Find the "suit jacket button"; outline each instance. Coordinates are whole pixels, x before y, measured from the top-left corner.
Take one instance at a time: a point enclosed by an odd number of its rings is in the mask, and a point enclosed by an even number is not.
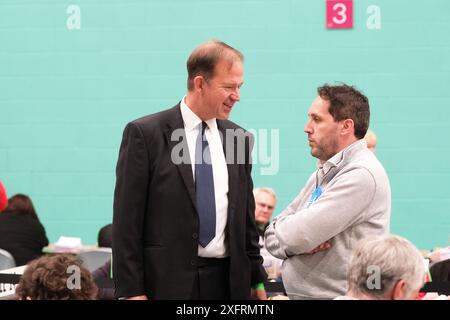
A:
[[[191,265],[194,266],[196,265],[196,262],[193,258],[191,261]]]
[[[197,233],[193,233],[192,236],[193,239],[198,239],[198,234]]]

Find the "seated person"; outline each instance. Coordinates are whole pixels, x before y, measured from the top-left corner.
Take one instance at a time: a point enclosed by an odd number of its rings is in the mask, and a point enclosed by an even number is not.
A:
[[[30,261],[41,256],[43,248],[49,244],[44,227],[40,222],[31,200],[28,196],[21,194],[17,194],[9,199],[7,208],[0,214],[0,248],[9,251],[14,258],[17,266],[24,265]]]
[[[25,300],[95,300],[97,295],[97,288],[90,273],[74,255],[66,254],[57,254],[55,255],[47,255],[33,261],[27,266],[15,291],[18,299]]]
[[[8,200],[6,190],[1,180],[0,181],[0,212],[2,212],[6,207],[8,203]]]
[[[108,224],[100,229],[98,236],[98,247],[107,247],[112,248],[112,224]],[[97,269],[92,272],[93,277],[96,282],[103,282],[103,280],[112,280],[111,269],[111,259],[103,265]],[[103,288],[99,286],[99,290],[98,297],[101,300],[115,300],[114,292],[114,288]]]
[[[441,282],[450,282],[450,259],[448,259],[436,263],[431,266],[430,270],[432,281]]]
[[[257,188],[253,190],[255,201],[255,219],[259,234],[262,239],[260,242],[264,242],[264,233],[267,226],[269,225],[271,217],[274,211],[277,199],[275,193],[272,189],[265,187]]]
[[[345,296],[336,297],[335,300],[414,300],[418,298],[420,290],[425,282],[426,275],[423,256],[415,246],[407,240],[401,237],[392,235],[377,237],[369,237],[361,240],[357,245],[352,253],[348,276],[348,290]]]
[[[96,283],[100,283],[99,286],[98,299],[101,300],[114,300],[115,298],[115,291],[113,287],[104,287],[100,286],[102,285],[100,284],[105,282],[105,280],[111,280],[111,285],[113,286],[112,277],[111,264],[111,260],[109,260],[103,265],[97,269],[92,272],[92,275]]]
[[[99,247],[103,247],[112,248],[112,224],[107,224],[109,225],[106,225],[99,230],[98,237],[98,245]]]
[[[372,131],[370,130],[369,129],[364,137],[367,143],[367,148],[373,152],[373,153],[377,152],[374,150],[376,149],[377,141],[377,137],[375,133]]]
[[[260,253],[264,260],[263,265],[268,275],[268,279],[276,279],[281,281],[281,268],[282,260],[279,259],[271,255],[266,249],[264,245],[264,234],[265,230],[269,224],[275,208],[277,200],[276,193],[271,188],[265,187],[253,189],[255,201],[255,220],[260,237],[259,241],[260,247]]]

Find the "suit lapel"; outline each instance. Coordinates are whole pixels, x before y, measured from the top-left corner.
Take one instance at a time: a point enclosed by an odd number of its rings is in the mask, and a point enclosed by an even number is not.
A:
[[[194,206],[196,209],[196,201],[195,184],[193,178],[192,171],[192,167],[190,161],[189,149],[187,143],[182,116],[181,115],[180,106],[179,104],[173,108],[173,115],[170,121],[167,122],[167,128],[165,133],[170,152],[176,147],[180,149],[179,143],[182,143],[182,152],[186,152],[186,154],[181,154],[182,158],[188,160],[183,162],[179,164],[175,164],[181,176],[185,186],[191,199]],[[178,135],[174,136],[174,140],[172,140],[172,135],[175,130],[180,130]]]

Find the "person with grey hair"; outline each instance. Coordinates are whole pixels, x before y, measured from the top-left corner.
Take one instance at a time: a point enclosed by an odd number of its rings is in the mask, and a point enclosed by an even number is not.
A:
[[[261,187],[259,188],[254,188],[253,192],[255,200],[255,219],[258,230],[260,237],[264,237],[264,232],[266,228],[269,224],[271,218],[274,211],[277,200],[276,193],[271,188],[267,187]]]
[[[350,263],[348,278],[348,283],[349,289],[345,296],[336,297],[335,300],[412,300],[417,299],[421,288],[424,284],[426,275],[423,257],[417,248],[408,240],[399,236],[391,235],[377,237],[371,237],[361,240],[354,249]]]
[[[264,261],[263,265],[268,275],[268,279],[280,279],[281,273],[281,268],[282,260],[271,255],[264,246],[264,233],[269,223],[275,209],[277,198],[275,191],[268,187],[260,187],[253,190],[255,201],[255,219],[260,238],[259,242],[261,255],[263,257]]]

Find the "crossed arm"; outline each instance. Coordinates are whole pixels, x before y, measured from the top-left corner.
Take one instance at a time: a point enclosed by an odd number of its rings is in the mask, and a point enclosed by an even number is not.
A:
[[[294,255],[309,254],[328,249],[330,245],[328,241],[352,225],[364,219],[365,210],[373,198],[375,191],[375,180],[369,171],[364,168],[357,168],[338,177],[327,186],[325,191],[319,199],[307,209],[299,205],[304,202],[304,197],[311,196],[303,190],[286,209],[268,227],[265,234],[265,242],[267,250],[276,257],[284,259]]]

